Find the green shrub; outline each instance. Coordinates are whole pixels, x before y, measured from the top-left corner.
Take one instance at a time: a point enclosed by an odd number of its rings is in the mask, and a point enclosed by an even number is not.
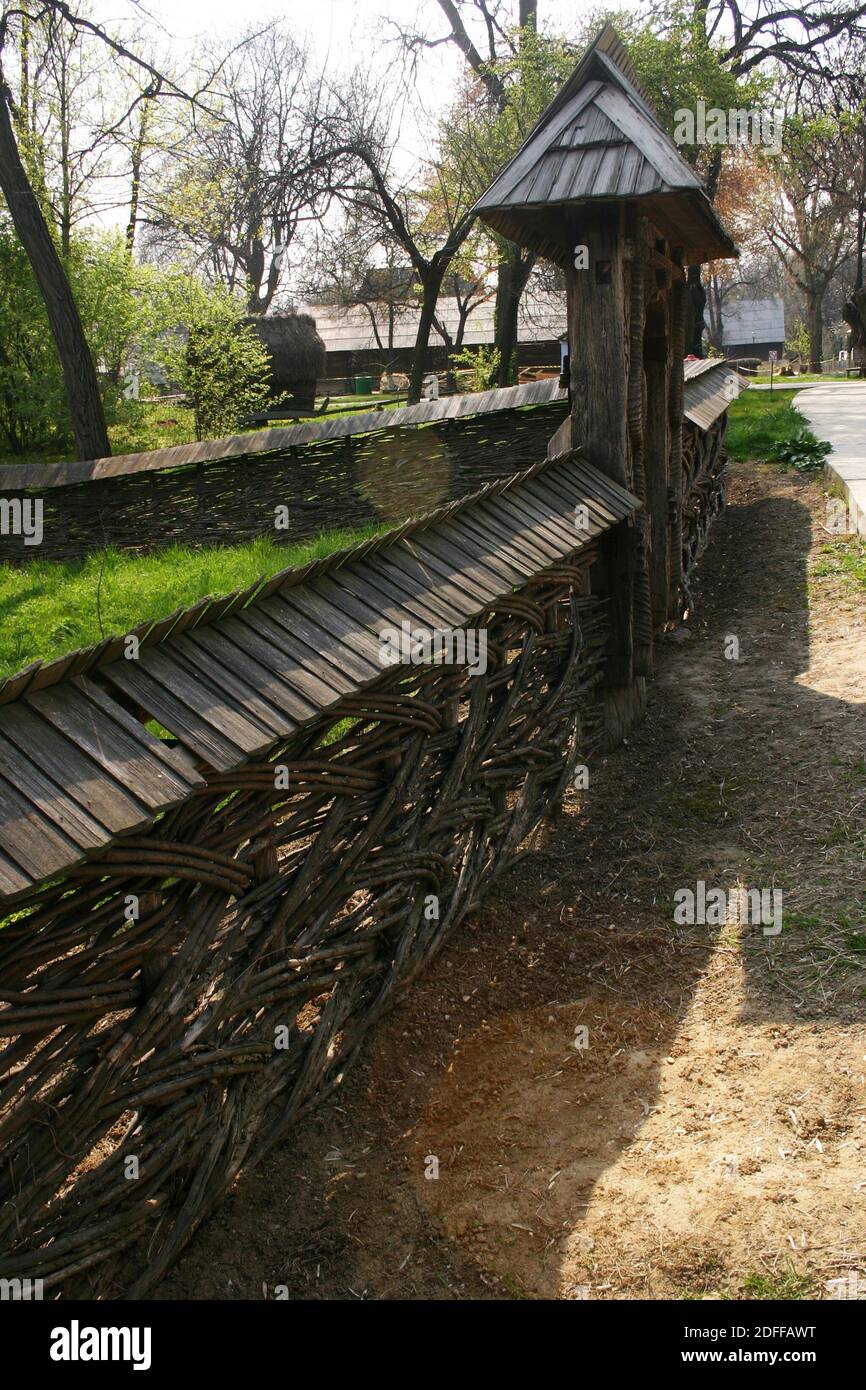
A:
[[[177,269],[163,271],[131,260],[121,235],[91,231],[75,235],[65,266],[97,370],[107,423],[111,425],[136,417],[136,404],[124,401],[123,392],[128,372],[145,361],[162,368],[170,380],[190,398],[198,439],[233,432],[240,418],[260,407],[268,397],[269,357],[253,329],[243,323],[245,305],[222,287],[208,288],[192,274]],[[72,435],[62,371],[51,334],[45,308],[25,253],[8,218],[0,214],[0,449],[16,454],[48,450],[61,454],[71,445]]]
[[[0,445],[15,454],[48,447],[63,449],[71,437],[62,373],[49,329],[44,305],[25,253],[7,219],[0,217]]]
[[[53,341],[45,307],[28,260],[9,220],[0,214],[0,445],[15,454],[47,450],[62,451],[71,445],[72,435],[62,370]],[[107,423],[114,423],[120,416],[124,383],[132,355],[151,322],[149,300],[160,273],[131,262],[120,234],[93,232],[76,234],[65,266],[95,364]]]
[[[170,378],[187,398],[194,413],[196,437],[200,439],[224,436],[235,432],[241,419],[262,407],[268,398],[270,367],[269,353],[251,326],[243,321],[247,312],[244,303],[221,286],[207,287],[191,275],[173,273],[162,288],[155,324],[158,331],[170,319],[179,331],[162,334],[162,348],[153,348],[153,357],[160,358]]]
[[[777,444],[775,456],[778,461],[802,471],[814,471],[822,468],[824,459],[831,451],[832,446],[827,442],[818,440],[808,428],[802,428]]]
[[[471,383],[472,390],[478,392],[490,389],[497,383],[501,354],[499,348],[491,348],[481,345],[476,349],[464,348],[458,353],[450,355],[453,366],[471,370],[472,375]]]

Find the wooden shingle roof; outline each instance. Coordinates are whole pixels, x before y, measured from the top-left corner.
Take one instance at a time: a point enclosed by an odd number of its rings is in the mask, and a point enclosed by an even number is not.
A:
[[[686,163],[659,122],[639,84],[625,47],[610,25],[606,25],[520,149],[475,206],[482,219],[502,235],[562,263],[570,263],[568,234],[564,218],[552,211],[592,203],[631,200],[639,202],[658,227],[690,262],[737,255],[735,245],[719,220],[695,171]]]
[[[35,664],[0,685],[0,901],[14,901],[196,793],[212,773],[224,774],[263,754],[333,707],[375,685],[386,673],[380,658],[382,629],[403,624],[452,630],[470,625],[534,577],[558,566],[640,505],[636,499],[574,453],[543,462],[386,533],[299,569],[289,569],[224,598],[208,600],[137,630],[138,656],[128,660],[126,640],[117,637],[44,666]],[[131,700],[143,720],[158,720],[178,741],[169,748],[128,712]],[[590,525],[577,532],[574,509],[586,505]]]
[[[722,358],[686,360],[684,367],[684,417],[703,430],[709,430],[715,421],[750,384],[733,365]]]
[[[561,396],[557,378],[549,378],[521,385],[490,389],[483,392],[457,394],[434,400],[424,400],[412,406],[377,408],[344,415],[306,421],[290,426],[277,426],[232,436],[94,460],[28,465],[5,465],[2,473],[4,489],[45,489],[232,458],[243,458],[388,429],[468,417],[547,403]]]

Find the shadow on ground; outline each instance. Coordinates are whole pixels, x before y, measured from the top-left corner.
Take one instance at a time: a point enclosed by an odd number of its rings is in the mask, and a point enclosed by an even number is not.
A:
[[[292,1297],[581,1297],[820,1296],[825,1281],[861,1267],[864,1129],[864,921],[862,875],[866,792],[866,650],[863,595],[820,567],[822,494],[797,476],[740,468],[695,586],[697,613],[688,629],[662,643],[647,719],[624,746],[591,768],[591,794],[537,834],[526,855],[369,1041],[362,1060],[336,1097],[304,1121],[291,1147],[244,1177],[159,1290],[160,1297],[271,1297],[279,1285]],[[784,895],[784,930],[767,937],[761,925],[674,926],[674,892],[698,883],[776,889]]]

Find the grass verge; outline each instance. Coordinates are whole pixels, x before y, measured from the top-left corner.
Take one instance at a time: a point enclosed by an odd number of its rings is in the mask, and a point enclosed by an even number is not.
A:
[[[730,458],[740,461],[760,459],[771,461],[775,458],[780,444],[808,426],[804,416],[794,407],[789,393],[778,393],[745,391],[729,406],[729,422],[726,444]]]
[[[811,575],[813,579],[840,577],[851,580],[866,591],[866,542],[858,535],[846,539],[833,541],[821,547],[819,558],[812,568]]]
[[[107,427],[113,456],[140,453],[195,442],[194,414],[191,408],[173,398],[162,401],[146,402],[131,401],[123,403],[120,419]],[[328,413],[365,413],[378,408],[389,409],[406,405],[405,400],[378,396],[331,397]],[[75,455],[56,449],[17,454],[0,453],[0,465],[45,464],[70,461]],[[288,427],[315,418],[311,415],[298,419],[272,420],[271,427]],[[234,432],[244,433],[259,427],[239,428]],[[317,407],[323,406],[324,398],[318,398]]]

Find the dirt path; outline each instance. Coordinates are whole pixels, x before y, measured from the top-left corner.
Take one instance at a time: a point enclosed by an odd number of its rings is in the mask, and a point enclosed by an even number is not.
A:
[[[257,1297],[283,1284],[291,1297],[828,1297],[826,1281],[857,1275],[866,1296],[866,595],[843,571],[843,549],[820,529],[826,509],[818,486],[753,465],[734,472],[730,507],[703,562],[692,624],[663,645],[647,718],[628,743],[591,770],[591,792],[537,836],[530,852],[374,1036],[340,1093],[304,1123],[291,1147],[242,1179],[160,1290],[163,1297]],[[709,887],[781,889],[785,921],[779,936],[765,936],[761,925],[675,926],[673,893],[702,881]],[[739,661],[724,656],[730,636],[739,641]]]

